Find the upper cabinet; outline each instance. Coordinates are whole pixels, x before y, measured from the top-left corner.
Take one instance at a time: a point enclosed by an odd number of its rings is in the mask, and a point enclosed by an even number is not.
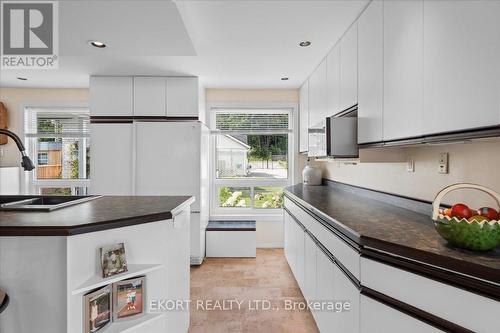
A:
[[[308,121],[309,115],[309,84],[307,80],[301,87],[299,93],[299,104],[300,102],[299,109],[299,152],[308,152],[308,127],[309,119]]]
[[[199,95],[198,78],[194,77],[148,77],[139,76],[135,77],[90,77],[90,107],[92,116],[120,116],[149,117],[198,118],[199,112]]]
[[[341,83],[340,70],[341,72],[340,63],[340,44],[337,44],[331,51],[327,56],[326,60],[327,64],[327,115],[330,116],[336,114],[341,111],[340,102],[340,91]]]
[[[423,1],[418,0],[410,1],[384,1],[384,60],[383,69],[384,75],[383,98],[384,102],[383,133],[384,141],[420,136],[423,132]]]
[[[165,87],[166,85],[164,77],[134,77],[134,116],[166,116],[166,91]]]
[[[90,110],[91,116],[133,116],[133,77],[116,77],[94,76],[90,78]]]
[[[499,124],[500,110],[500,1],[447,1],[425,1],[424,6],[424,113],[426,134],[454,131],[495,125]]]
[[[340,90],[340,110],[342,111],[355,105],[358,101],[357,81],[358,79],[358,31],[357,22],[355,22],[341,39],[340,44],[340,83],[341,81]]]
[[[358,21],[358,143],[382,142],[383,138],[383,1],[372,1]]]
[[[328,115],[327,108],[328,93],[327,90],[327,70],[326,59],[324,59],[312,74],[309,79],[309,128],[316,127],[320,124],[324,127],[325,119]]]
[[[197,118],[199,114],[199,97],[198,77],[168,77],[166,80],[166,108],[168,117],[182,117]]]

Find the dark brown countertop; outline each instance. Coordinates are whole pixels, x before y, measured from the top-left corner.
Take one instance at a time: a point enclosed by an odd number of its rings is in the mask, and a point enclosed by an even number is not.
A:
[[[48,212],[0,211],[0,236],[67,236],[122,227],[168,219],[172,218],[172,212],[182,205],[190,204],[195,199],[188,196],[104,196],[88,202]]]
[[[483,253],[464,250],[450,246],[435,230],[431,218],[431,211],[426,215],[377,200],[342,189],[336,189],[335,185],[321,186],[304,186],[300,184],[286,188],[285,194],[298,204],[307,209],[347,237],[352,243],[357,244],[362,255],[370,252],[370,248],[449,270],[476,278],[490,281],[496,283],[500,283],[500,247],[492,251]]]

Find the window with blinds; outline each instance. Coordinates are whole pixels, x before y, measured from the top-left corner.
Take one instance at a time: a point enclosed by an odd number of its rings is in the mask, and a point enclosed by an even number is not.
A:
[[[73,107],[69,108],[39,107],[25,107],[25,134],[27,147],[33,161],[36,161],[36,170],[31,177],[32,189],[41,194],[55,194],[59,195],[74,194],[85,194],[90,174],[90,117],[88,108]]]
[[[73,137],[90,138],[90,123],[89,110],[86,108],[64,108],[58,109],[30,108],[26,108],[25,129],[25,133],[27,137]]]
[[[219,131],[247,133],[265,133],[284,134],[290,132],[289,121],[289,115],[287,111],[262,110],[257,111],[217,111],[215,117],[215,129]]]
[[[216,150],[215,159],[215,173],[214,178],[216,205],[215,209],[227,210],[242,209],[278,209],[283,207],[283,187],[288,183],[289,175],[288,160],[289,162],[291,124],[289,110],[258,109],[252,110],[236,109],[238,110],[218,109],[212,111],[212,133],[215,139]]]

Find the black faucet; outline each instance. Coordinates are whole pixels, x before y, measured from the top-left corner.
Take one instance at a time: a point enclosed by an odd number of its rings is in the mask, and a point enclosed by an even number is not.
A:
[[[20,138],[14,133],[8,130],[4,129],[0,129],[0,133],[1,135],[5,135],[13,139],[21,153],[22,157],[21,166],[25,169],[23,170],[29,171],[33,170],[35,167],[33,163],[26,153],[26,150]]]

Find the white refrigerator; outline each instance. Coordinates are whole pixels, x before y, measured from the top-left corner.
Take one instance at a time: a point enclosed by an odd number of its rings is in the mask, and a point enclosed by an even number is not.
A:
[[[123,195],[186,195],[193,196],[197,199],[191,208],[191,231],[190,236],[191,264],[201,264],[205,256],[205,230],[208,223],[209,206],[209,130],[204,124],[198,121],[183,121],[179,122],[167,121],[135,121],[134,123],[98,124],[92,124],[91,186],[90,191],[94,194]]]

